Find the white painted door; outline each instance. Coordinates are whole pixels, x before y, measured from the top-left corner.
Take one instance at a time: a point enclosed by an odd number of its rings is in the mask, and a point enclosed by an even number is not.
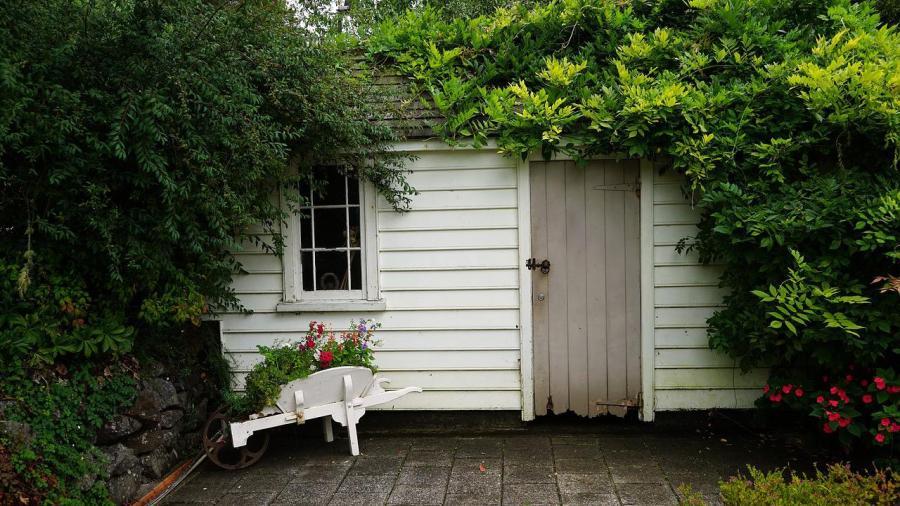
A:
[[[531,162],[530,171],[533,269],[532,274],[535,415],[572,411],[584,417],[608,413],[624,415],[626,405],[636,403],[640,389],[640,248],[639,161],[634,161],[597,160],[583,166],[571,161]],[[550,269],[540,268],[545,259]]]

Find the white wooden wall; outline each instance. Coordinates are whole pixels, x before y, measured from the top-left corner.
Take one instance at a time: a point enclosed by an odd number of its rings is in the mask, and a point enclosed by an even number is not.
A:
[[[767,377],[766,370],[753,370],[744,375],[729,357],[709,349],[705,322],[720,305],[724,291],[717,286],[720,267],[699,265],[696,253],[678,254],[674,248],[681,238],[695,235],[699,215],[684,194],[685,178],[671,174],[660,175],[654,170],[654,239],[655,363],[654,380],[657,411],[688,409],[733,408],[751,407]]]
[[[275,307],[282,297],[281,260],[254,249],[237,256],[249,274],[238,276],[233,283],[244,304],[255,311],[253,315],[226,314],[221,317],[224,350],[234,360],[238,388],[251,365],[259,360],[256,345],[300,339],[310,320],[331,322],[337,330],[347,328],[351,318],[372,318],[383,323],[376,360],[382,375],[392,380],[391,387],[422,386],[425,392],[407,396],[385,409],[521,410],[519,348],[517,194],[516,162],[490,151],[419,152],[419,159],[409,164],[409,182],[421,193],[413,198],[412,211],[397,214],[383,201],[379,201],[377,217],[380,285],[387,310],[379,313],[339,312],[313,314],[275,313]]]
[[[222,314],[223,348],[234,363],[238,388],[245,374],[258,359],[256,345],[300,339],[309,320],[332,322],[336,329],[346,328],[351,318],[373,318],[385,324],[379,335],[383,342],[375,355],[382,374],[394,380],[393,387],[417,385],[426,390],[421,394],[409,395],[385,409],[521,410],[517,176],[515,162],[490,151],[435,150],[418,153],[419,159],[410,163],[410,182],[420,191],[409,213],[397,214],[380,201],[377,217],[380,284],[386,312],[275,313],[275,307],[282,297],[281,261],[250,244],[238,257],[249,273],[235,277],[234,286],[244,304],[255,314]],[[694,235],[697,215],[682,193],[683,178],[656,174],[654,181],[654,378],[656,410],[750,407],[766,378],[764,369],[742,374],[731,359],[708,348],[704,322],[720,304],[722,292],[717,286],[718,268],[699,265],[695,254],[679,255],[674,250],[679,238]]]

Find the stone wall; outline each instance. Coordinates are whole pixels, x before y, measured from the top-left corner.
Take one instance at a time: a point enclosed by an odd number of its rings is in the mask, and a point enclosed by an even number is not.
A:
[[[98,433],[96,443],[108,459],[108,486],[111,497],[118,504],[128,503],[142,496],[179,463],[201,452],[201,430],[211,408],[209,404],[215,393],[215,388],[203,372],[195,372],[178,374],[158,364],[143,367],[136,398],[132,406],[104,424]]]

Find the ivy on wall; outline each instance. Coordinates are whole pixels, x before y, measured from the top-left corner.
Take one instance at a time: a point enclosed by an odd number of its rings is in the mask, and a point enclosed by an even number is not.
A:
[[[372,57],[388,59],[414,79],[414,86],[431,99],[447,120],[435,129],[447,142],[482,145],[492,137],[508,155],[565,152],[584,159],[601,152],[660,159],[688,177],[685,192],[703,212],[698,234],[682,241],[682,249],[697,249],[703,261],[725,264],[721,284],[730,289],[724,305],[709,321],[710,344],[737,357],[744,368],[772,364],[776,373],[811,391],[821,372],[895,366],[900,350],[899,294],[872,284],[877,277],[897,272],[900,255],[900,36],[896,27],[884,25],[872,3],[843,0],[718,0],[662,1],[559,0],[532,7],[500,8],[494,14],[469,20],[444,21],[437,11],[425,8],[380,25],[367,43]]]

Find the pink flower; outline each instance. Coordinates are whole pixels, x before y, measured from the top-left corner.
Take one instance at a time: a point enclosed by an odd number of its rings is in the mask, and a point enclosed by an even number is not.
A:
[[[777,403],[781,402],[782,398],[782,397],[781,393],[776,393],[769,396],[770,401]]]
[[[823,396],[821,395],[819,395],[818,397],[817,395],[816,402],[819,404],[823,404],[825,400]]]
[[[888,391],[891,395],[892,394],[900,393],[900,386],[893,385],[895,386],[890,386],[888,387]]]
[[[900,424],[894,423],[892,423],[890,428],[887,430],[892,433],[896,432],[900,432]]]
[[[770,387],[767,383],[762,389],[763,393],[768,393],[770,391]]]
[[[785,384],[787,385],[782,386],[782,392],[785,394],[789,394],[793,388],[793,385],[789,384]]]
[[[851,419],[847,418],[842,418],[838,421],[839,427],[844,428],[850,425],[851,421]]]
[[[804,395],[804,391],[803,389],[798,387],[794,392],[795,396],[799,398],[803,397]]]
[[[890,419],[886,418],[883,418],[880,423],[881,426],[886,427],[890,426],[891,424],[891,423]]]
[[[853,376],[852,374],[847,374],[846,377],[846,381],[848,382],[852,382],[854,377]]]
[[[873,380],[877,389],[880,390],[884,390],[886,386],[886,383],[884,379],[880,377],[875,377]]]
[[[829,423],[825,423],[824,425],[823,423],[823,431],[824,433],[829,434],[833,432],[833,430]]]
[[[836,400],[829,400],[828,402],[830,406],[835,407],[837,407],[839,404],[840,403]]]
[[[829,391],[831,393],[829,394],[835,395],[837,394],[839,390],[837,386],[832,386]]]
[[[861,380],[860,381],[860,385],[864,387],[868,386],[869,382],[867,379],[863,379]]]
[[[885,438],[884,434],[880,433],[879,433],[874,436],[875,441],[880,444],[885,442]]]
[[[869,404],[873,402],[873,397],[869,394],[864,394],[861,398],[863,403],[865,404]]]
[[[839,413],[826,411],[826,413],[828,420],[833,422],[841,419],[841,415]]]

